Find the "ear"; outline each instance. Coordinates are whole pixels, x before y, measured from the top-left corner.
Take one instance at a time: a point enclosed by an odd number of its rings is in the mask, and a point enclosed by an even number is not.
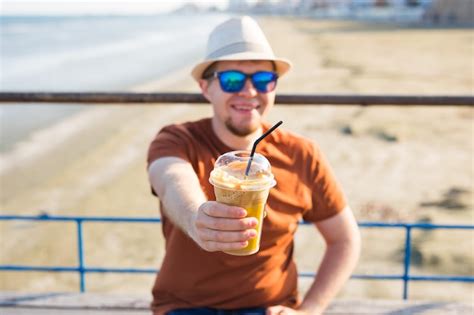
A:
[[[199,82],[198,81],[201,91],[201,92],[206,99],[211,103],[208,90],[209,88],[209,82],[208,80],[200,79]]]

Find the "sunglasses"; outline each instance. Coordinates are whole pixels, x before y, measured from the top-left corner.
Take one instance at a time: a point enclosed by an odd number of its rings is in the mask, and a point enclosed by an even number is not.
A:
[[[247,74],[237,70],[227,70],[223,71],[217,72],[212,73],[204,79],[208,79],[212,77],[219,79],[220,86],[223,91],[229,93],[236,93],[240,92],[244,88],[246,80],[249,78],[251,80],[252,84],[257,91],[263,93],[267,93],[272,91],[275,89],[278,77],[277,73],[270,71],[259,71],[251,74]]]

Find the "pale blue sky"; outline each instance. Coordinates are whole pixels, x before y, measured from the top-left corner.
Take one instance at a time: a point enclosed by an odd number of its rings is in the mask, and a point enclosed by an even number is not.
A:
[[[210,6],[214,5],[223,8],[227,7],[228,0],[0,0],[0,10],[1,14],[90,14],[98,14],[102,13],[109,14],[119,14],[123,13],[132,14],[150,14],[158,12],[164,12],[172,10],[186,3],[194,3],[203,6]]]

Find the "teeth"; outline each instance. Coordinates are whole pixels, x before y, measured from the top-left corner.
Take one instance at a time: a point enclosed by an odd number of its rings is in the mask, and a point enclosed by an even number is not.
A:
[[[247,106],[242,106],[234,105],[234,109],[235,108],[239,110],[251,110],[255,108],[256,107],[250,106],[251,107]]]

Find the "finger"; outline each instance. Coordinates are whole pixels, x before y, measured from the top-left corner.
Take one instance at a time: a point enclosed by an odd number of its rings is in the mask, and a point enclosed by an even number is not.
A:
[[[241,207],[231,206],[216,202],[208,202],[202,209],[207,215],[212,217],[231,218],[243,218],[247,215],[247,211]]]
[[[248,245],[248,241],[242,242],[237,242],[225,243],[210,241],[207,241],[203,242],[203,248],[208,251],[214,252],[215,251],[225,251],[242,249]]]
[[[258,225],[258,219],[251,217],[242,219],[238,219],[218,218],[206,216],[201,216],[196,221],[196,227],[207,228],[222,231],[241,231],[254,228]]]
[[[198,233],[202,241],[212,241],[225,243],[236,242],[244,242],[248,240],[257,236],[257,232],[255,229],[251,229],[243,231],[235,232],[237,231],[220,231],[209,229],[204,228],[199,230]]]
[[[285,308],[282,306],[273,306],[266,309],[266,315],[276,315],[281,314],[283,313]]]

